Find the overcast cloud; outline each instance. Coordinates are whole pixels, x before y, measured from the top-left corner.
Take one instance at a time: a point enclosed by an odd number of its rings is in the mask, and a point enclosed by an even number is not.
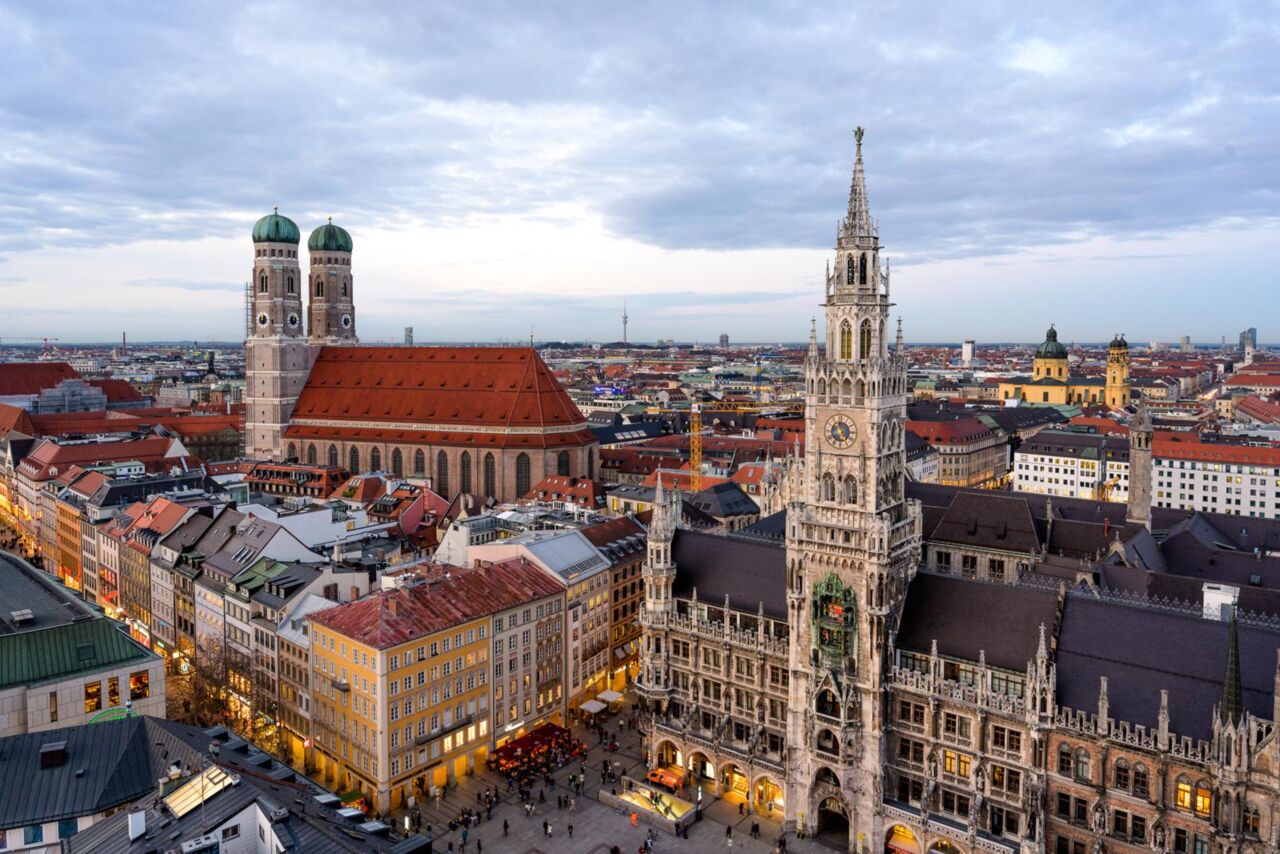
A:
[[[237,293],[251,259],[246,230],[275,204],[306,232],[331,215],[354,233],[360,331],[371,340],[412,322],[445,338],[525,336],[520,313],[539,315],[538,337],[613,337],[623,295],[640,309],[634,337],[805,338],[824,258],[846,198],[854,124],[865,125],[871,202],[894,261],[910,339],[1029,339],[1053,319],[1080,339],[1110,335],[1118,322],[1096,299],[1128,315],[1130,336],[1216,338],[1275,308],[1280,171],[1280,3],[1117,4],[655,3],[308,3],[0,3],[0,249],[5,257],[0,332],[13,334],[4,312],[42,334],[108,340],[132,308],[131,337],[237,337],[242,319]],[[44,305],[53,288],[112,309],[110,330]],[[183,292],[200,297],[198,317],[184,314]],[[986,304],[961,306],[957,287]]]

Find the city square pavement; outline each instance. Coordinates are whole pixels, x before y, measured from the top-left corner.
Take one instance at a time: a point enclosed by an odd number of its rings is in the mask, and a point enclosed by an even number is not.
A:
[[[424,835],[430,823],[434,852],[449,852],[477,852],[497,854],[606,854],[615,845],[625,854],[634,854],[643,842],[649,827],[642,822],[636,828],[630,827],[629,818],[596,800],[603,760],[617,761],[618,774],[642,780],[646,773],[639,731],[625,729],[628,715],[618,713],[601,720],[611,732],[620,732],[618,752],[610,753],[597,743],[598,737],[581,726],[572,727],[574,734],[592,746],[586,759],[588,785],[582,797],[576,797],[575,810],[557,809],[557,796],[568,792],[568,774],[580,772],[581,762],[575,762],[553,773],[556,789],[545,788],[546,804],[538,801],[539,786],[534,787],[535,814],[527,817],[515,792],[507,792],[505,778],[479,768],[473,776],[465,778],[436,805],[434,798],[419,804]],[[737,804],[706,794],[703,803],[703,820],[690,826],[687,840],[655,828],[654,852],[699,852],[718,850],[764,854],[775,850],[781,831],[780,823],[761,816],[739,816]],[[460,829],[448,833],[447,822],[466,806],[479,811],[483,820],[469,831],[466,846],[462,846]],[[835,850],[822,842],[787,834],[787,851],[802,854]],[[486,821],[477,801],[477,794],[496,786],[501,798]],[[392,813],[398,828],[403,828],[407,809],[401,808]],[[752,822],[760,822],[760,839],[752,839],[749,834]],[[543,834],[543,820],[550,822],[552,833],[550,839]],[[725,830],[732,826],[732,848],[726,841]],[[502,820],[508,821],[510,835],[503,837]],[[568,825],[574,826],[572,840],[568,835]]]

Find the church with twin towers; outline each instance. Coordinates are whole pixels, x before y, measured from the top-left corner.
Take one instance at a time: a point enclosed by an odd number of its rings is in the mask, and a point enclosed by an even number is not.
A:
[[[461,495],[474,506],[520,499],[546,476],[595,477],[598,460],[598,444],[586,421],[533,347],[477,346],[362,346],[357,338],[352,235],[330,221],[313,230],[303,250],[298,225],[277,210],[257,221],[252,230],[253,264],[246,299],[246,457],[253,460],[346,468],[350,473],[379,472],[424,482],[449,501]]]

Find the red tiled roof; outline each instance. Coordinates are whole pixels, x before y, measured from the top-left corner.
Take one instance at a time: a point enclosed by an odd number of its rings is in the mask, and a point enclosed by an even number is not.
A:
[[[612,543],[638,534],[645,535],[645,530],[633,519],[626,516],[621,516],[586,526],[578,530],[596,547],[604,547]]]
[[[33,480],[45,480],[53,476],[53,470],[73,465],[88,466],[102,463],[131,461],[136,460],[145,464],[167,462],[178,463],[185,458],[170,453],[175,440],[165,436],[148,436],[138,439],[110,442],[91,442],[72,444],[61,444],[49,439],[39,442],[23,460],[17,469],[21,474]]]
[[[580,412],[533,349],[505,347],[323,347],[295,407],[287,435],[291,438],[326,438],[437,444],[462,444],[501,447],[540,447],[589,444],[595,440]],[[510,432],[473,432],[472,427],[505,428]]]
[[[1238,402],[1236,406],[1237,410],[1258,421],[1270,423],[1280,423],[1280,402],[1267,400],[1252,396],[1248,396]]]
[[[471,570],[445,566],[433,573],[429,581],[415,586],[378,591],[355,601],[308,615],[311,621],[362,644],[382,649],[400,644],[514,607],[524,602],[547,597],[565,589],[563,583],[522,556]]]
[[[1075,416],[1069,420],[1069,424],[1091,427],[1099,434],[1121,436],[1128,435],[1129,427],[1109,418],[1085,416]]]
[[[101,389],[105,393],[109,403],[132,402],[142,402],[146,399],[127,380],[109,378],[89,380],[88,383]]]
[[[952,421],[925,421],[909,420],[906,424],[907,429],[931,444],[961,444],[991,434],[991,428],[976,417],[967,417]]]
[[[0,396],[37,394],[42,390],[56,387],[61,382],[68,379],[78,379],[81,375],[65,362],[13,362],[0,364]]]
[[[1255,446],[1208,442],[1201,441],[1198,434],[1181,432],[1156,432],[1153,443],[1153,456],[1159,458],[1267,466],[1280,466],[1280,446]]]
[[[602,485],[588,478],[561,476],[546,476],[523,497],[527,499],[558,500],[570,500],[586,506],[597,506],[603,503],[603,489]]]
[[[1280,388],[1280,374],[1266,373],[1238,373],[1226,380],[1225,385],[1229,386],[1252,387],[1275,387]]]
[[[29,415],[25,410],[6,404],[0,404],[0,435],[4,435],[15,431],[28,436],[34,436],[39,435]]]

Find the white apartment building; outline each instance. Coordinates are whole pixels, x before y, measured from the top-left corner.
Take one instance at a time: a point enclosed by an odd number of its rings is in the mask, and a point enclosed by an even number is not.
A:
[[[1014,454],[1013,489],[1022,492],[1092,500],[1127,501],[1129,488],[1129,450],[1127,437],[1049,430],[1041,432],[1024,443]]]
[[[1156,506],[1222,513],[1259,518],[1280,518],[1280,447],[1272,445],[1249,445],[1229,443],[1207,442],[1192,434],[1160,434],[1154,444],[1153,501]]]

